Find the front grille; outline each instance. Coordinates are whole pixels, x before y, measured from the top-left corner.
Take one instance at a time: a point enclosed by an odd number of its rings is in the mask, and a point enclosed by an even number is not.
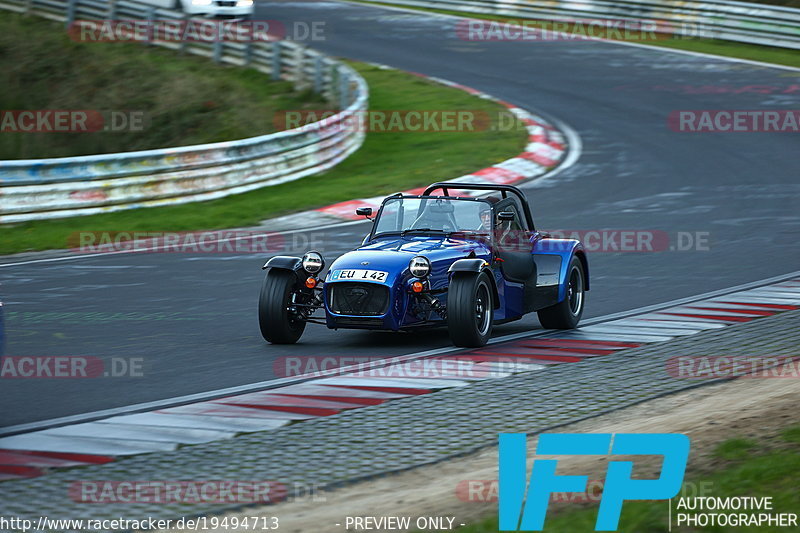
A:
[[[329,306],[332,311],[337,314],[364,316],[373,316],[385,314],[389,301],[389,292],[388,287],[372,283],[351,282],[329,283]]]
[[[384,324],[383,322],[383,318],[365,317],[336,317],[336,326],[347,327],[359,327],[377,329],[382,329]]]

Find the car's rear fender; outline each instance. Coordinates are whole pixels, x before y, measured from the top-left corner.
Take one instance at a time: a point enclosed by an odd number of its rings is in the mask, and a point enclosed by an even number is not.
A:
[[[584,248],[580,241],[573,239],[559,239],[545,238],[537,241],[533,248],[534,259],[537,266],[537,287],[541,290],[557,285],[557,295],[553,304],[560,302],[566,297],[566,293],[568,270],[573,257],[577,257],[581,262],[584,272],[585,280],[585,290],[589,290],[589,275],[588,262]]]

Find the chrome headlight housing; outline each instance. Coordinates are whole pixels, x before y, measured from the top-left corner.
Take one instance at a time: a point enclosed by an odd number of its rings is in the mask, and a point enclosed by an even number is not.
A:
[[[430,273],[431,269],[431,263],[426,257],[422,256],[417,256],[412,258],[409,264],[409,269],[412,275],[418,278],[424,278]]]
[[[319,272],[323,269],[325,264],[323,258],[319,252],[313,251],[309,251],[303,256],[302,261],[302,266],[307,272],[311,274],[315,274]]]

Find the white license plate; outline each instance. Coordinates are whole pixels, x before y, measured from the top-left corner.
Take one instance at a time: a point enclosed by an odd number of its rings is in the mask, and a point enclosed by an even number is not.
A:
[[[366,281],[385,282],[389,273],[385,271],[380,271],[357,269],[342,269],[340,270],[334,270],[331,276],[331,281],[343,280],[362,281]]]

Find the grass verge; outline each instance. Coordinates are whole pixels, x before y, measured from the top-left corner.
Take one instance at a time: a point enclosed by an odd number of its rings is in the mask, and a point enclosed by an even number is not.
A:
[[[694,478],[694,487],[710,487],[710,493],[704,496],[724,498],[745,496],[772,497],[772,514],[795,513],[800,509],[800,494],[797,490],[797,480],[800,476],[800,426],[793,426],[783,431],[776,440],[756,442],[751,440],[738,438],[727,440],[718,445],[714,453],[715,469],[708,475]],[[663,501],[631,501],[624,504],[619,524],[618,531],[626,533],[663,533],[668,531],[668,514],[667,503]],[[597,509],[595,505],[552,512],[546,519],[544,531],[552,533],[574,533],[594,531]],[[718,533],[731,533],[748,530],[770,533],[782,533],[794,529],[780,526],[741,527],[723,526],[707,527],[677,525],[677,500],[672,500],[672,533],[711,531]],[[479,523],[457,529],[459,533],[493,533],[498,531],[496,516]],[[743,512],[749,515],[766,511],[727,511],[731,513]],[[693,492],[687,489],[686,496],[691,497]]]
[[[784,65],[800,68],[800,54],[795,50],[759,45],[704,38],[680,38],[676,37],[652,40],[636,40],[635,44],[641,44],[702,53]],[[452,10],[434,9],[411,6],[397,6],[403,8],[444,14],[467,18],[505,22],[517,22],[525,20],[534,20],[538,23],[547,24],[549,21],[488,14],[479,14]],[[351,0],[360,3],[375,5],[394,5],[377,1]]]
[[[0,69],[3,73],[0,110],[76,110],[97,112],[105,118],[103,125],[110,125],[112,111],[119,127],[116,131],[46,132],[14,132],[4,113],[0,131],[0,160],[60,157],[150,149],[232,140],[264,134],[277,130],[273,118],[276,111],[324,107],[322,98],[308,91],[296,92],[290,82],[275,81],[255,70],[215,64],[207,59],[138,43],[78,42],[71,39],[61,23],[4,12],[0,20]],[[129,128],[132,118],[138,122]]]
[[[267,218],[357,198],[387,194],[470,173],[518,154],[527,143],[527,132],[518,122],[507,119],[502,130],[484,129],[480,131],[370,131],[361,149],[329,172],[291,182],[217,200],[176,206],[141,209],[98,215],[22,223],[3,227],[0,242],[0,254],[68,247],[69,235],[83,231],[125,231],[132,232],[185,231],[228,228],[255,225]],[[405,73],[352,62],[370,86],[370,110],[467,110],[495,117],[502,113],[507,117],[507,110],[499,104]]]

